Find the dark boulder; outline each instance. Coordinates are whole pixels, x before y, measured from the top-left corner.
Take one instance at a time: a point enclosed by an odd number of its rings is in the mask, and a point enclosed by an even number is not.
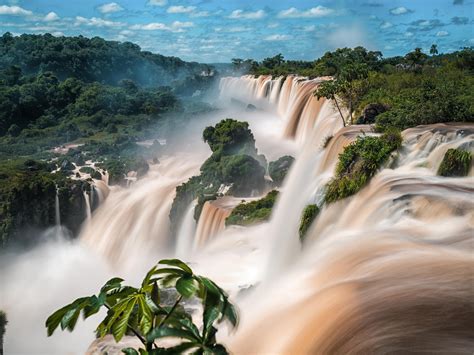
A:
[[[362,112],[361,116],[357,119],[357,124],[371,124],[375,123],[375,120],[378,115],[387,111],[389,108],[388,106],[383,104],[377,103],[372,103],[367,105],[366,105]]]

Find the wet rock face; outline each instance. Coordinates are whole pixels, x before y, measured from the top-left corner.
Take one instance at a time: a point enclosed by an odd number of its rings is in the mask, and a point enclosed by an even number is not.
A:
[[[378,103],[371,103],[373,104],[369,104],[363,109],[362,114],[357,120],[357,124],[371,124],[375,123],[375,118],[380,114],[387,111],[389,108],[388,106]]]

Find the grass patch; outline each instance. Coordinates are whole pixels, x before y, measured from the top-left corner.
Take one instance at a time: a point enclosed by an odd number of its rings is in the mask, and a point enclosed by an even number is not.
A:
[[[237,225],[246,226],[267,221],[270,217],[274,203],[278,194],[278,190],[272,190],[263,198],[258,200],[245,203],[241,203],[232,210],[231,214],[227,218],[225,222],[226,226],[233,225]]]
[[[399,131],[391,129],[379,137],[360,137],[353,143],[346,147],[343,152],[339,155],[339,160],[336,169],[335,177],[329,182],[326,188],[325,203],[331,203],[355,194],[365,186],[375,174],[382,164],[384,164],[390,156],[392,152],[401,146],[402,139]]]
[[[472,158],[472,153],[458,149],[449,149],[445,154],[443,159],[438,170],[438,175],[448,177],[460,177],[467,176],[469,172],[471,166]]]
[[[320,211],[320,210],[317,205],[313,204],[309,204],[311,205],[307,205],[303,211],[300,223],[299,232],[299,237],[301,242],[303,242],[307,232],[309,228],[315,219],[318,215]]]

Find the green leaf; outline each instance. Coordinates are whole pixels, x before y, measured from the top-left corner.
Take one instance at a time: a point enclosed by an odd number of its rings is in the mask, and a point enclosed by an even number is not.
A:
[[[225,318],[235,327],[238,325],[238,316],[235,308],[226,298],[226,300],[223,313]]]
[[[51,336],[54,332],[54,330],[58,327],[61,322],[61,321],[65,314],[69,311],[71,307],[74,307],[72,303],[58,310],[48,317],[45,324],[47,328],[47,332],[48,336]]]
[[[116,277],[117,278],[113,278],[107,281],[101,289],[100,291],[101,293],[104,292],[104,293],[121,286],[121,282],[125,281],[124,280],[120,278]]]
[[[151,342],[157,339],[168,337],[172,337],[186,339],[190,340],[194,342],[199,342],[199,339],[197,339],[192,332],[180,329],[173,328],[164,326],[161,326],[153,329],[147,336],[147,341]]]
[[[169,265],[177,267],[190,274],[193,274],[193,272],[191,268],[179,259],[167,259],[159,261],[159,264],[162,264]]]
[[[170,348],[162,349],[162,352],[157,353],[156,355],[173,355],[186,353],[190,350],[201,346],[200,345],[199,343],[189,342],[184,342],[176,346]],[[154,352],[149,355],[154,355]]]
[[[153,323],[153,314],[146,301],[144,295],[140,295],[142,296],[138,298],[138,307],[139,311],[138,313],[139,323],[139,327],[142,334],[147,334],[153,326],[152,321]]]
[[[198,286],[196,282],[193,277],[187,276],[182,276],[176,283],[176,288],[177,290],[183,297],[188,298],[192,297],[196,292],[198,290]]]
[[[143,288],[149,285],[150,281],[152,277],[155,273],[157,269],[157,266],[155,266],[149,270],[142,282],[142,288]]]
[[[131,298],[133,299],[128,300],[123,307],[120,307],[120,310],[114,310],[116,313],[120,312],[118,316],[112,325],[112,334],[116,342],[119,342],[125,334],[127,330],[128,326],[128,321],[136,303],[136,298]]]
[[[139,353],[133,348],[128,347],[130,348],[125,348],[121,350],[121,352],[127,355],[139,355]]]

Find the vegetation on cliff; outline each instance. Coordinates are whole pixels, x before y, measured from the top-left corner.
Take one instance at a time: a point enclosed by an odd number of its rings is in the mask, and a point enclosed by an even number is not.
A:
[[[203,133],[203,138],[209,145],[213,153],[200,168],[200,175],[193,177],[185,183],[177,187],[176,196],[173,202],[170,214],[172,228],[175,232],[178,221],[184,214],[190,203],[197,198],[202,202],[198,207],[199,212],[207,196],[215,196],[221,187],[228,186],[227,193],[236,196],[249,196],[254,192],[260,192],[266,184],[264,178],[266,161],[264,155],[259,155],[255,145],[255,140],[247,122],[242,122],[229,118],[219,122],[216,126],[207,127]],[[196,212],[194,216],[196,220],[200,217]]]
[[[343,152],[339,155],[339,159],[336,167],[335,176],[326,186],[325,202],[330,203],[350,196],[356,193],[364,187],[376,173],[379,168],[387,161],[393,151],[401,147],[402,139],[399,131],[391,129],[379,137],[371,136],[358,137],[356,141],[344,148]]]
[[[443,158],[438,170],[438,175],[448,177],[452,177],[456,176],[460,177],[467,176],[471,168],[472,160],[472,154],[471,152],[458,149],[448,149]]]
[[[276,186],[280,186],[282,184],[285,177],[294,161],[293,157],[287,155],[281,157],[275,161],[269,163],[268,173],[272,179]]]
[[[270,218],[272,210],[279,192],[277,190],[273,190],[264,197],[256,201],[244,202],[241,203],[234,208],[231,213],[227,218],[225,222],[226,226],[233,225],[238,225],[245,226],[260,223],[266,221]]]
[[[264,59],[262,62],[248,61],[235,62],[235,65],[243,66],[253,74],[262,74],[283,75],[296,74],[312,77],[331,76],[332,80],[325,81],[316,92],[317,96],[333,100],[339,109],[345,123],[353,124],[356,117],[361,117],[365,108],[369,105],[377,105],[385,108],[373,116],[377,127],[381,132],[389,127],[395,127],[401,130],[418,125],[445,122],[474,121],[474,48],[465,48],[452,53],[440,54],[433,50],[430,57],[417,48],[403,56],[384,59],[381,52],[369,51],[362,47],[338,49],[324,54],[321,58],[309,62],[284,60],[282,55]],[[349,112],[349,117],[344,117],[343,108]]]
[[[198,354],[213,354],[220,355],[228,353],[225,347],[216,341],[217,325],[225,320],[233,327],[237,326],[238,320],[236,311],[225,292],[210,279],[195,274],[189,266],[177,259],[162,260],[147,273],[139,288],[122,285],[123,279],[115,278],[108,281],[100,290],[99,294],[80,298],[53,313],[46,321],[46,325],[49,337],[59,326],[63,330],[73,331],[81,312],[86,319],[97,313],[103,308],[107,309],[107,314],[95,331],[100,338],[111,333],[117,343],[127,334],[136,336],[144,346],[139,350],[128,348],[121,350],[128,355],[177,354],[190,352]],[[202,309],[202,326],[195,324],[189,311],[185,309],[185,302],[198,301]],[[154,341],[172,337],[178,342],[167,348],[162,347]]]
[[[20,160],[0,162],[0,247],[9,246],[12,242],[19,243],[31,243],[29,230],[33,232],[38,229],[43,229],[55,225],[55,199],[57,193],[59,198],[61,223],[73,232],[77,232],[86,216],[85,204],[83,190],[89,194],[94,193],[89,182],[85,181],[68,179],[67,175],[61,172],[51,174],[52,169],[57,169],[57,165],[38,161],[18,159]],[[32,237],[36,233],[31,233]]]
[[[307,232],[315,219],[318,215],[320,211],[320,210],[317,205],[313,204],[309,204],[311,205],[307,205],[303,211],[302,216],[300,221],[299,232],[299,237],[301,242],[303,242]]]

